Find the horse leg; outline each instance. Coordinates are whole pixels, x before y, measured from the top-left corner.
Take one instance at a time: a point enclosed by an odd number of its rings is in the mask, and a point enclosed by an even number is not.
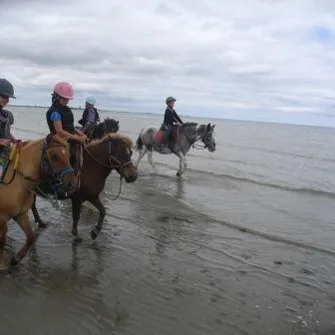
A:
[[[186,155],[184,155],[184,164],[182,172],[183,174],[185,172],[188,164],[186,157]]]
[[[72,198],[72,210],[73,224],[72,228],[73,240],[73,244],[78,244],[82,242],[82,239],[79,235],[78,230],[77,228],[80,217],[80,211],[82,203],[82,202],[83,201]]]
[[[135,163],[136,164],[134,164],[136,168],[138,167],[141,160],[147,152],[147,148],[146,147],[142,147],[144,148],[140,149],[138,158]]]
[[[36,195],[35,193],[33,203],[31,208],[34,218],[35,222],[38,223],[38,227],[41,228],[45,228],[47,227],[47,223],[42,220],[37,209],[36,204]]]
[[[153,150],[148,150],[148,160],[155,172],[157,171],[156,167],[153,161]]]
[[[21,247],[20,251],[13,255],[11,261],[11,265],[17,265],[26,255],[35,240],[35,234],[32,228],[32,226],[29,219],[28,212],[29,211],[26,211],[18,216],[18,223],[21,228],[25,234],[26,236],[26,241],[22,248]]]
[[[89,201],[99,212],[99,219],[97,224],[91,232],[91,235],[92,239],[95,239],[98,235],[100,233],[106,212],[105,208],[101,202],[99,196],[98,196],[94,198],[89,200]]]
[[[6,221],[1,219],[0,224],[0,272],[5,271],[8,269],[4,261],[3,250],[4,252],[4,247],[6,242],[7,228],[7,223]]]
[[[181,152],[175,152],[175,153],[179,158],[179,168],[176,174],[179,177],[184,173],[186,168],[185,157]]]

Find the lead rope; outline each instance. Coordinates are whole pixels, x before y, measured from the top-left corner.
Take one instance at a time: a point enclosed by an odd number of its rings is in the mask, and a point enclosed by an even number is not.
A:
[[[204,146],[200,146],[199,144],[195,143],[195,145],[194,143],[192,147],[199,150],[204,150],[207,148]]]
[[[51,204],[54,208],[58,210],[60,207],[59,202],[57,198],[57,193],[55,192],[53,196],[50,195],[42,191],[40,187],[37,186],[36,189],[41,193],[45,200]],[[35,190],[34,193],[38,196],[37,192]]]
[[[113,197],[109,197],[108,195],[108,199],[112,200],[113,201],[118,200],[116,199],[120,196],[122,189],[122,177],[120,177],[119,184],[119,188],[118,193]]]

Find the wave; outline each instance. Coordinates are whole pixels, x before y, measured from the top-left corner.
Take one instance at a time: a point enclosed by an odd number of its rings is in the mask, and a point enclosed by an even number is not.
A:
[[[304,187],[295,187],[284,185],[268,182],[256,180],[251,178],[235,176],[227,173],[220,173],[210,172],[202,170],[187,167],[187,173],[195,173],[207,175],[211,177],[220,178],[225,178],[239,182],[243,182],[260,186],[292,192],[309,195],[320,196],[325,197],[331,199],[335,199],[335,192],[320,189]],[[171,165],[162,163],[160,162],[156,162],[155,165],[171,168]],[[174,178],[176,176],[161,175],[161,177]]]
[[[335,250],[322,248],[315,245],[309,243],[305,243],[287,238],[279,235],[274,235],[246,227],[223,220],[220,220],[215,218],[211,218],[211,221],[240,231],[251,235],[263,238],[270,241],[288,244],[297,247],[303,248],[308,250],[321,252],[335,257]]]
[[[304,187],[298,188],[300,187],[294,187],[283,185],[273,183],[258,181],[254,179],[243,177],[236,176],[229,174],[218,174],[213,172],[209,172],[201,170],[188,168],[188,171],[204,174],[210,175],[210,176],[222,178],[222,177],[241,182],[245,182],[257,185],[259,186],[268,187],[281,190],[299,193],[302,194],[306,194],[326,197],[331,199],[335,199],[335,194],[334,192],[318,189]]]
[[[316,160],[326,162],[331,162],[331,163],[335,162],[335,159],[329,158],[322,158],[310,155],[308,155],[297,153],[282,151],[267,149],[259,147],[250,146],[242,145],[231,144],[226,143],[227,146],[232,147],[246,149],[252,150],[259,151],[272,154],[276,154],[298,158],[303,158],[309,160]]]

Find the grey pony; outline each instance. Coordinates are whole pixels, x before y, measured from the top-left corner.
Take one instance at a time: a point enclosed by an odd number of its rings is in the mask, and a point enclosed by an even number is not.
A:
[[[179,141],[172,147],[172,151],[167,145],[160,145],[155,143],[154,140],[156,134],[159,129],[153,126],[149,126],[141,129],[141,130],[136,143],[136,150],[140,152],[134,166],[138,167],[141,160],[145,154],[148,154],[148,160],[155,171],[156,169],[152,159],[153,153],[155,151],[161,154],[175,154],[179,159],[179,168],[176,174],[179,178],[185,172],[187,165],[186,155],[190,149],[197,141],[201,141],[204,145],[204,148],[207,148],[209,152],[214,152],[216,149],[216,145],[213,133],[214,132],[215,124],[211,125],[211,123],[205,124],[200,124],[192,122],[188,122],[179,127]]]

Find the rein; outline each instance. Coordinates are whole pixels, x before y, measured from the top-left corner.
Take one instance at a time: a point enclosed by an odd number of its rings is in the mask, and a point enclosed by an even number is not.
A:
[[[207,146],[204,144],[203,146],[196,143],[195,142],[192,146],[192,148],[200,150],[205,150]]]
[[[92,159],[100,165],[109,169],[120,168],[122,172],[124,168],[124,167],[132,163],[132,161],[131,160],[125,163],[123,163],[113,155],[112,154],[112,148],[111,141],[109,138],[108,160],[108,164],[106,164],[97,159],[88,149],[86,144],[83,145],[85,150]],[[120,177],[118,193],[112,198],[110,199],[113,201],[117,199],[120,195],[122,190],[122,184],[123,178],[120,172]],[[112,161],[116,162],[118,164],[113,164]]]

